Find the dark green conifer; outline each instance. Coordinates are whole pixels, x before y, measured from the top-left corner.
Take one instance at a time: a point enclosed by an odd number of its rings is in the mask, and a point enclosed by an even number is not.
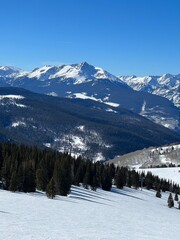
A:
[[[122,189],[124,185],[124,181],[123,174],[121,170],[122,169],[118,169],[118,171],[115,176],[115,186],[116,184],[117,188]]]
[[[137,172],[134,170],[132,170],[131,175],[131,180],[132,178],[131,182],[132,180],[132,185],[136,190],[139,186],[139,176],[138,172]]]
[[[87,164],[86,171],[83,181],[83,187],[87,189],[88,189],[88,185],[89,187],[92,183],[91,167],[91,163],[89,161]]]
[[[161,193],[159,188],[156,193],[156,197],[161,198]]]
[[[176,192],[175,195],[174,200],[177,201],[179,200],[178,195]]]
[[[48,177],[46,169],[40,168],[41,169],[37,169],[36,174],[36,188],[40,190],[45,191],[48,183]]]
[[[48,184],[46,188],[46,193],[47,197],[53,199],[55,197],[56,191],[55,184],[53,179],[52,177]]]
[[[132,184],[131,171],[128,170],[126,173],[126,186],[130,188],[131,188]]]
[[[12,174],[10,182],[9,189],[10,191],[14,192],[18,190],[18,180],[17,175],[15,170]]]
[[[72,183],[72,174],[71,163],[68,159],[64,160],[60,160],[58,159],[55,164],[54,171],[54,173],[53,178],[55,183],[56,189],[57,194],[64,196],[65,196],[70,192],[70,188]]]
[[[101,185],[103,190],[110,191],[112,186],[112,182],[111,173],[108,167],[105,167],[103,172],[102,175]]]
[[[167,204],[168,202],[168,206],[169,208],[174,207],[174,203],[173,198],[171,193],[170,192],[168,199]]]

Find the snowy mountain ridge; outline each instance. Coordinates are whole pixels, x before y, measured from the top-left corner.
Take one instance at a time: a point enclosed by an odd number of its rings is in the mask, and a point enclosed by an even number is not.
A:
[[[36,68],[30,72],[23,72],[25,71],[10,68],[11,72],[7,71],[0,72],[0,87],[19,87],[38,93],[59,97],[74,98],[89,99],[107,104],[111,106],[122,107],[132,111],[145,117],[156,123],[166,127],[177,132],[180,132],[180,120],[179,109],[173,105],[171,101],[167,100],[165,96],[161,97],[146,92],[133,90],[132,88],[125,83],[124,78],[121,80],[117,77],[98,67],[91,65],[86,62],[78,64],[72,64],[57,66],[53,66],[47,65],[40,68]],[[149,76],[145,81],[151,82]],[[173,98],[178,100],[178,95]],[[162,76],[162,87],[164,81]],[[1,69],[6,69],[6,67],[1,67]],[[175,89],[179,86],[176,84]]]
[[[125,77],[123,76],[119,77],[121,81],[123,81],[126,83],[135,90],[140,91],[148,92],[157,95],[164,97],[165,97],[174,103],[175,106],[180,107],[180,74],[176,75],[169,74],[165,74],[161,76],[151,76],[139,77],[135,76]]]
[[[97,79],[108,79],[112,81],[118,81],[119,83],[119,78],[111,74],[99,67],[95,67],[91,65],[90,66],[87,62],[83,62],[79,64],[72,64],[56,66],[45,65],[45,66],[38,68],[36,68],[30,72],[26,72],[21,70],[20,69],[11,67],[3,66],[0,67],[0,70],[5,71],[2,75],[0,71],[0,76],[4,76],[8,77],[10,71],[15,74],[16,75],[14,75],[16,79],[23,76],[26,77],[31,78],[35,78],[41,81],[43,81],[49,79],[61,78],[61,80],[72,78],[76,79],[77,80],[73,83],[75,84],[79,84],[84,82],[85,81],[91,81]],[[120,83],[125,84],[123,81]]]

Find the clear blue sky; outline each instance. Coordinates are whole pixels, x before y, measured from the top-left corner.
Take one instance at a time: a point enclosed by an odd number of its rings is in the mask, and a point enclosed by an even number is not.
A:
[[[0,0],[0,65],[13,65],[27,70],[47,64],[56,64],[77,63],[85,61],[93,65],[101,67],[116,75],[159,75],[163,73],[170,73],[175,74],[180,73],[180,0]]]

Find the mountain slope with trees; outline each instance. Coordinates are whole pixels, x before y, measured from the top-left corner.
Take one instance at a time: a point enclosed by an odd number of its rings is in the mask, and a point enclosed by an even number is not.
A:
[[[18,88],[0,88],[0,117],[0,132],[7,140],[22,143],[50,147],[62,152],[67,151],[72,154],[76,155],[80,154],[91,159],[98,160],[112,159],[114,156],[151,146],[157,146],[180,141],[180,136],[168,129],[154,123],[128,110],[118,107],[109,106],[105,104],[89,100],[61,98],[37,94]]]

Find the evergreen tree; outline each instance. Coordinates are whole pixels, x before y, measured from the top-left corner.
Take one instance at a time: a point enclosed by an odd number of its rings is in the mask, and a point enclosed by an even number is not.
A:
[[[161,198],[161,193],[159,188],[156,193],[156,197]]]
[[[137,173],[134,169],[131,173],[132,185],[136,190],[139,186],[139,176],[138,171]]]
[[[145,177],[145,183],[146,187],[148,190],[153,189],[153,184],[154,180],[153,176],[151,172],[148,172],[146,176]]]
[[[10,182],[9,189],[10,191],[14,192],[18,190],[18,183],[17,185],[18,180],[17,175],[15,170],[12,174]]]
[[[38,169],[37,168],[36,175],[36,188],[40,190],[45,191],[48,183],[48,177],[46,169],[42,168]]]
[[[25,169],[23,173],[23,177],[22,188],[23,192],[35,192],[36,188],[35,179],[35,174],[34,170],[30,167],[25,167]]]
[[[123,176],[124,178],[123,173],[121,169],[118,169],[118,170],[115,177],[115,186],[116,184],[117,188],[122,189],[124,185],[124,180]]]
[[[85,162],[83,161],[79,164],[79,167],[78,167],[76,172],[73,174],[75,175],[74,178],[73,183],[78,186],[79,186],[80,183],[83,183],[83,181],[85,173]]]
[[[83,181],[83,187],[87,189],[88,189],[88,186],[92,184],[92,180],[91,169],[91,164],[89,161],[87,164],[86,171]]]
[[[54,173],[54,174],[53,178],[55,182],[56,190],[57,194],[64,196],[66,196],[70,191],[70,189],[72,181],[72,177],[71,164],[69,160],[67,159],[63,159],[65,160],[57,160],[55,164]]]
[[[168,199],[167,204],[168,202],[168,206],[169,208],[174,207],[174,203],[173,198],[171,193],[170,192]]]
[[[46,193],[47,197],[53,199],[55,197],[56,191],[55,184],[53,179],[52,177],[48,184],[46,189]]]
[[[94,174],[91,186],[91,189],[94,191],[96,191],[98,184],[98,182],[96,176]]]
[[[175,195],[174,200],[177,201],[179,200],[178,195],[176,192]]]
[[[126,173],[126,186],[130,188],[131,188],[132,184],[131,171],[128,170]]]
[[[104,168],[104,170],[102,174],[102,176],[101,185],[103,190],[110,191],[112,186],[111,172],[110,172],[108,167]]]

